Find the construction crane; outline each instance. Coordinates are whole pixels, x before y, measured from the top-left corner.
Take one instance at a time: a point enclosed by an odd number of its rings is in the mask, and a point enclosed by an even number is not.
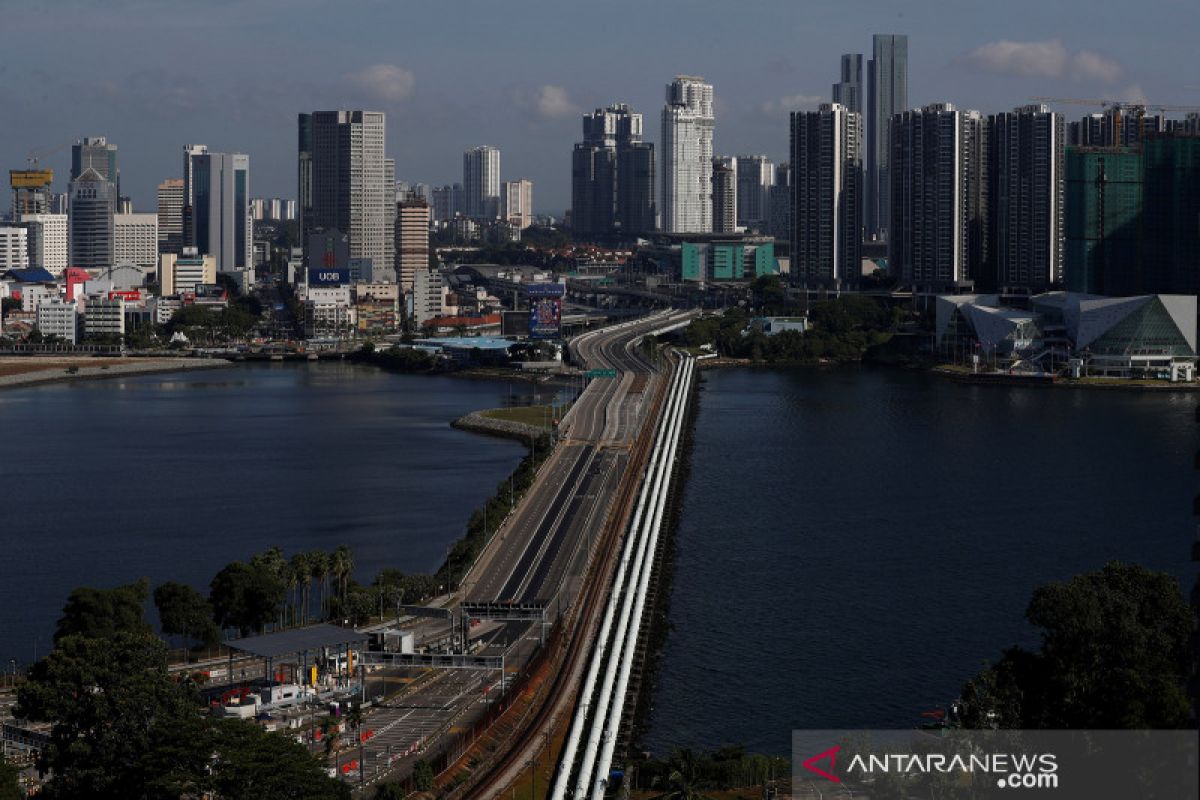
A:
[[[1034,96],[1029,99],[1035,102],[1091,106],[1096,106],[1110,110],[1112,114],[1114,127],[1114,139],[1116,143],[1122,142],[1121,131],[1125,116],[1131,117],[1136,120],[1138,127],[1138,140],[1143,139],[1146,110],[1162,113],[1173,112],[1200,112],[1200,106],[1172,105],[1134,101]]]
[[[42,148],[29,151],[25,159],[30,165],[32,170],[37,170],[40,160],[57,153],[74,144],[73,140],[47,148]]]

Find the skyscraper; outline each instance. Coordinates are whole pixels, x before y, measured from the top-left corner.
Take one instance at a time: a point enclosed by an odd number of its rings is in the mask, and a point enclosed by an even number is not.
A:
[[[865,230],[867,238],[886,239],[890,217],[889,160],[889,126],[893,115],[908,109],[907,82],[908,39],[906,35],[876,34],[873,38],[873,54],[868,66],[867,109],[867,132],[865,211]]]
[[[572,156],[572,228],[582,234],[604,235],[619,231],[628,235],[654,230],[654,165],[653,144],[641,141],[643,125],[642,115],[631,111],[626,104],[614,104],[583,116],[583,141],[576,144]]]
[[[737,224],[748,229],[766,230],[769,218],[769,198],[770,188],[775,184],[775,166],[764,154],[763,155],[739,156],[736,159],[737,187]]]
[[[861,273],[862,117],[835,103],[821,105],[818,111],[791,113],[791,149],[792,172],[791,280],[798,285],[839,287],[856,283]]]
[[[840,81],[832,85],[832,101],[844,106],[849,110],[856,113],[863,114],[863,56],[859,54],[842,54],[841,59]]]
[[[951,293],[967,285],[981,264],[986,228],[986,169],[980,168],[987,155],[983,117],[978,111],[959,111],[947,102],[895,115],[891,125],[891,220],[888,239],[889,269],[902,283],[918,292]]]
[[[463,163],[463,182],[466,206],[466,215],[477,220],[494,220],[500,216],[500,152],[497,148],[485,145],[464,152]]]
[[[116,187],[93,167],[87,166],[71,183],[69,207],[69,249],[71,266],[86,269],[102,269],[112,266],[114,262],[114,217],[117,193]]]
[[[1040,105],[1030,105],[989,117],[988,145],[989,153],[988,201],[991,221],[989,257],[994,264],[989,288],[1034,292],[1044,291],[1062,278],[1063,234],[1064,125],[1061,116]]]
[[[501,200],[501,217],[521,231],[533,225],[532,193],[533,182],[527,179],[522,179],[517,181],[507,181],[502,183]]]
[[[737,175],[734,165],[734,159],[727,157],[713,158],[712,171],[712,233],[734,233],[737,227],[738,186]]]
[[[211,153],[204,150],[186,156],[184,199],[190,214],[185,246],[196,247],[199,255],[215,255],[218,271],[222,272],[252,268],[253,264],[253,242],[250,197],[249,156],[244,154]]]
[[[307,242],[309,233],[322,229],[339,231],[349,235],[350,259],[371,259],[374,271],[381,273],[393,270],[395,202],[394,167],[385,154],[385,113],[360,110],[341,110],[299,115],[298,190],[301,206],[298,210]]]
[[[72,158],[71,181],[78,179],[88,168],[92,168],[103,178],[113,184],[117,191],[116,196],[120,197],[120,175],[117,160],[117,145],[108,143],[105,137],[85,137],[72,146]]]
[[[714,124],[713,89],[702,77],[679,75],[666,89],[666,101],[662,114],[662,229],[671,233],[709,232],[712,220],[712,140]]]
[[[12,189],[12,197],[11,218],[16,221],[29,214],[52,214],[52,197],[51,186],[53,179],[53,171],[48,169],[30,169],[28,170],[10,170],[10,185]]]
[[[1139,251],[1143,205],[1142,153],[1139,148],[1068,146],[1065,150],[1064,209],[1064,283],[1069,291],[1109,295],[1127,295],[1140,292]]]
[[[183,236],[184,179],[168,179],[159,184],[157,190],[158,235],[160,253],[181,253]]]
[[[763,231],[777,240],[776,248],[778,252],[781,244],[790,247],[792,214],[791,209],[791,200],[792,173],[790,161],[775,166],[774,184],[769,188],[769,207],[767,229]]]
[[[395,268],[397,281],[405,292],[413,292],[414,277],[417,272],[429,269],[429,236],[430,208],[424,199],[411,196],[407,199],[397,202],[395,228]]]
[[[1200,191],[1195,190],[1200,184],[1200,136],[1180,133],[1150,136],[1142,142],[1144,191],[1142,235],[1143,292],[1200,294]]]

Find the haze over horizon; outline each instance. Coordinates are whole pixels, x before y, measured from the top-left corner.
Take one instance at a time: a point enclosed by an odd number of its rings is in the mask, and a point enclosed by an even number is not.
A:
[[[387,112],[388,154],[396,160],[396,179],[437,185],[461,181],[462,150],[484,143],[501,148],[502,179],[531,178],[538,212],[560,214],[570,204],[570,151],[580,136],[580,113],[618,101],[645,115],[646,138],[657,143],[664,85],[677,73],[699,74],[715,86],[716,154],[762,153],[782,161],[788,144],[787,111],[827,101],[842,52],[868,53],[873,32],[909,35],[909,99],[913,107],[943,100],[989,113],[1024,104],[1032,94],[1200,106],[1200,80],[1192,77],[1193,27],[1181,24],[1195,8],[1179,0],[1152,0],[1136,7],[1100,0],[1086,14],[1051,3],[1017,0],[1004,4],[916,0],[902,13],[865,0],[818,0],[803,7],[777,0],[728,7],[712,2],[609,3],[574,7],[534,0],[514,8],[470,0],[402,7],[371,0],[219,0],[204,5],[146,0],[0,0],[0,45],[1,169],[23,169],[31,152],[55,172],[55,191],[65,191],[72,143],[83,136],[104,136],[118,145],[122,185],[138,210],[153,211],[157,183],[180,174],[183,143],[250,154],[253,196],[296,196],[296,114],[336,108],[367,108]],[[1069,104],[1058,108],[1070,119],[1101,109]]]

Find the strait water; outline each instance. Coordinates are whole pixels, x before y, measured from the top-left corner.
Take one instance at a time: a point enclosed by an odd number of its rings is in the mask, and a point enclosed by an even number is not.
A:
[[[1193,416],[1198,394],[959,385],[910,371],[864,369],[767,371],[744,369],[705,372],[678,535],[671,603],[672,618],[644,744],[659,755],[675,747],[707,748],[739,742],[751,751],[787,755],[794,728],[905,728],[920,723],[919,713],[954,700],[962,683],[1013,643],[1036,645],[1037,636],[1022,616],[1035,587],[1122,559],[1172,573],[1190,590],[1195,574],[1189,557],[1195,526],[1190,504],[1199,482],[1193,464],[1198,428]]]
[[[356,578],[365,582],[386,566],[413,572],[436,570],[468,518],[518,463],[525,449],[515,442],[456,431],[447,423],[470,411],[503,405],[531,388],[526,384],[390,374],[369,367],[325,363],[318,365],[247,365],[193,373],[107,379],[0,391],[0,664],[44,655],[67,594],[79,585],[110,586],[148,576],[153,586],[168,579],[191,583],[206,593],[209,579],[226,564],[277,544],[285,553],[350,545],[356,561]]]

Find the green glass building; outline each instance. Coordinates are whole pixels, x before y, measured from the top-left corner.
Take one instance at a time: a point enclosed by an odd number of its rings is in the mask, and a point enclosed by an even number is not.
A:
[[[1143,291],[1188,294],[1200,294],[1200,136],[1177,134],[1160,134],[1146,137],[1143,142],[1144,201],[1142,231],[1142,260],[1144,275]]]
[[[1134,147],[1069,147],[1066,151],[1065,175],[1064,264],[1065,283],[1069,291],[1096,294],[1125,295],[1142,291],[1139,263],[1140,228],[1143,203],[1142,153]]]

